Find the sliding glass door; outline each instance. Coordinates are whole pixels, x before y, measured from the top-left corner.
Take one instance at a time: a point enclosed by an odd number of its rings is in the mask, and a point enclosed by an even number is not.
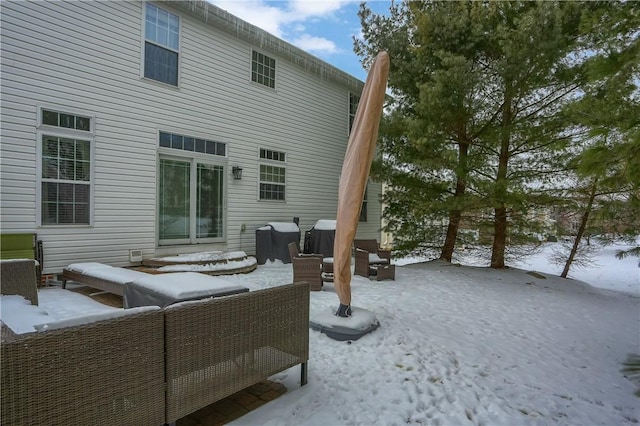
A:
[[[159,167],[158,219],[159,243],[164,245],[171,244],[190,244],[221,241],[224,236],[224,166],[199,161],[195,158],[186,159],[161,157]]]

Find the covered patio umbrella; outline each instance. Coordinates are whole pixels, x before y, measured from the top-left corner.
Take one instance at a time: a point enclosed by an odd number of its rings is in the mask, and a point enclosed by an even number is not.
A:
[[[360,211],[375,149],[378,132],[385,96],[387,80],[389,69],[389,55],[382,50],[376,57],[369,71],[358,106],[355,118],[353,123],[340,177],[336,229],[333,257],[334,267],[334,284],[341,304],[335,315],[343,317],[351,316],[351,257],[352,245],[358,226]]]

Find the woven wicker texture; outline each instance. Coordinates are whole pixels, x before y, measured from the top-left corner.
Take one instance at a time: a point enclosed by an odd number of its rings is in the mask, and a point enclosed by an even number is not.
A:
[[[242,294],[206,300],[165,309],[165,321],[167,404],[166,422],[169,423],[292,366],[307,362],[309,354],[309,283],[297,283]]]
[[[322,274],[322,262],[323,256],[320,254],[299,254],[298,248],[296,243],[289,243],[288,247],[292,263],[293,273],[293,280],[295,283],[302,282],[309,282],[311,291],[321,291],[323,283]]]
[[[6,295],[21,295],[30,301],[32,305],[38,305],[37,281],[36,276],[36,268],[34,260],[10,260],[0,261],[0,293]]]
[[[391,263],[391,251],[380,249],[376,239],[354,239],[355,256],[355,261],[354,274],[366,277],[377,274],[379,264],[371,263],[369,260],[369,254],[377,254],[380,258],[388,260],[386,264]],[[378,279],[395,279],[395,267],[391,268],[387,268]]]
[[[0,392],[1,396],[1,424],[6,425],[159,425],[164,423],[164,361],[163,312],[159,310],[64,329],[21,335],[13,341],[4,341],[1,346]]]

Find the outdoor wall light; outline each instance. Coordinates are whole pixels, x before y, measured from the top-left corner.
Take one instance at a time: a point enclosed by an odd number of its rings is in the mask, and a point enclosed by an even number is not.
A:
[[[232,173],[235,180],[241,180],[242,178],[242,168],[238,166],[233,166],[232,169]]]

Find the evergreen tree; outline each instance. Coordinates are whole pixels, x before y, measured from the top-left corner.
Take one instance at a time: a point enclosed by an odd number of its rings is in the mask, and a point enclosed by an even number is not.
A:
[[[507,241],[515,242],[530,232],[535,219],[529,212],[554,201],[547,190],[565,169],[572,142],[586,129],[572,125],[563,110],[581,98],[588,69],[584,64],[605,53],[591,50],[597,43],[604,43],[615,34],[629,36],[628,13],[638,7],[628,3],[524,2],[406,2],[392,7],[389,16],[372,14],[363,3],[360,10],[364,39],[356,43],[356,50],[365,63],[380,50],[387,50],[391,57],[390,87],[396,100],[393,111],[381,126],[383,161],[374,167],[374,172],[387,180],[393,190],[385,194],[385,215],[402,251],[414,250],[427,237],[442,247],[441,257],[450,260],[461,223],[472,222],[479,227],[489,208],[493,211],[493,239],[491,267],[503,268]],[[600,29],[609,24],[607,38],[592,37],[591,33]],[[625,20],[625,25],[610,25]]]
[[[597,22],[601,31],[591,32],[584,36],[592,50],[584,63],[584,78],[581,86],[582,96],[565,110],[565,114],[575,126],[585,130],[588,137],[575,161],[577,175],[590,187],[588,201],[584,206],[579,230],[561,276],[566,277],[581,243],[583,232],[591,227],[591,233],[614,238],[625,236],[634,241],[640,230],[640,40],[637,29],[640,25],[640,8],[636,7],[626,8],[594,9],[588,14],[590,22]],[[619,253],[620,257],[638,252],[640,248],[633,248],[627,251]],[[589,221],[590,215],[595,220]]]

